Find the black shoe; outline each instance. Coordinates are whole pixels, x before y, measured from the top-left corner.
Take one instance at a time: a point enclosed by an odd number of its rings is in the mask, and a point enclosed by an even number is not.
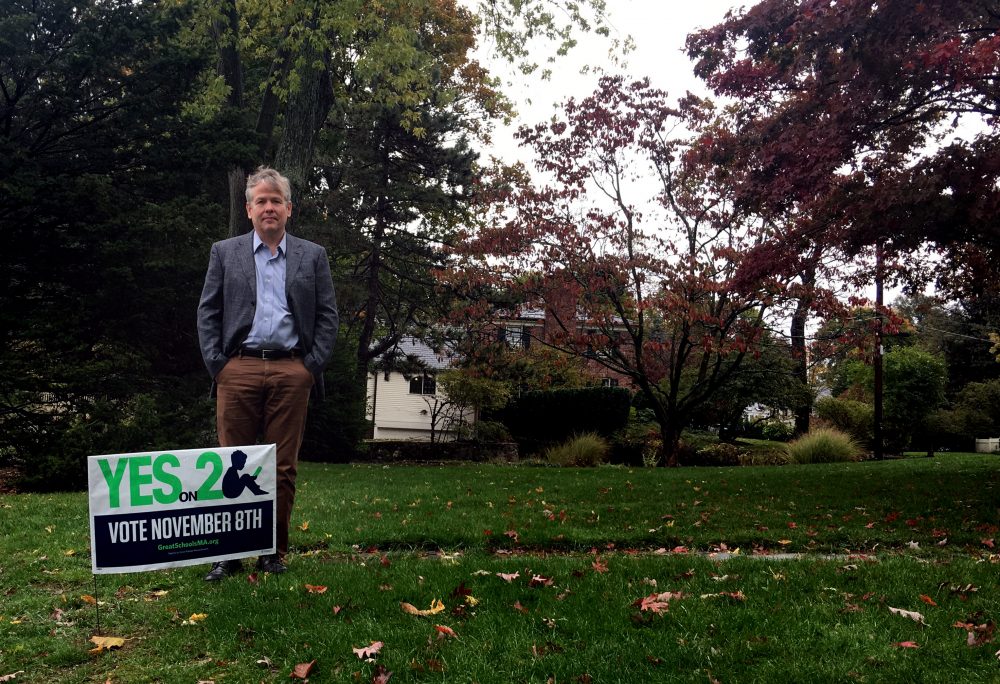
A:
[[[228,576],[238,573],[242,570],[242,564],[240,560],[229,560],[227,561],[221,561],[213,563],[212,569],[204,578],[205,581],[210,582],[219,581]]]
[[[256,566],[258,570],[268,573],[275,574],[280,574],[286,572],[287,568],[286,567],[279,558],[277,554],[271,554],[273,555],[262,556],[258,558]]]

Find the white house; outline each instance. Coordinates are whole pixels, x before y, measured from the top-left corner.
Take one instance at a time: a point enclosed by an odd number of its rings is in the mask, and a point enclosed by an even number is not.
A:
[[[406,366],[412,369],[405,373],[397,370],[379,370],[369,374],[367,386],[368,417],[373,423],[373,440],[430,440],[433,428],[435,439],[439,439],[438,433],[448,440],[454,435],[446,428],[450,427],[440,414],[441,408],[447,400],[446,394],[437,386],[437,373],[450,367],[453,359],[447,352],[437,352],[421,341],[411,337],[402,339],[397,346],[397,357],[407,360]],[[466,423],[471,422],[471,415],[465,414]],[[411,370],[419,367],[423,370]]]

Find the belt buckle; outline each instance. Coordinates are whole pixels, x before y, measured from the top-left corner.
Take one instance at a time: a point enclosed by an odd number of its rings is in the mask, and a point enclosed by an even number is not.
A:
[[[266,349],[260,349],[261,359],[266,360],[272,360],[276,358],[281,353],[276,350]]]

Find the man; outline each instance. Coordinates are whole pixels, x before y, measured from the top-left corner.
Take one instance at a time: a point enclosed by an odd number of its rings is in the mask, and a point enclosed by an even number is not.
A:
[[[203,359],[213,380],[213,394],[217,400],[217,431],[221,447],[274,442],[277,446],[277,485],[276,554],[258,558],[257,569],[272,573],[285,573],[290,518],[294,500],[298,453],[303,437],[310,394],[320,401],[324,396],[323,371],[334,346],[339,322],[335,295],[326,252],[321,246],[286,233],[286,225],[292,213],[290,181],[271,168],[261,167],[246,180],[246,209],[254,228],[252,232],[213,244],[198,313],[198,332]],[[240,560],[216,562],[204,580],[217,581],[242,569]]]

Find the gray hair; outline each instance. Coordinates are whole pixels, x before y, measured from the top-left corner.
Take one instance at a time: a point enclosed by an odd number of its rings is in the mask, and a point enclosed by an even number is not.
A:
[[[286,204],[291,202],[291,188],[290,181],[274,169],[261,165],[247,179],[245,195],[248,203],[252,201],[253,197],[253,190],[257,185],[266,184],[278,190],[284,198]]]

